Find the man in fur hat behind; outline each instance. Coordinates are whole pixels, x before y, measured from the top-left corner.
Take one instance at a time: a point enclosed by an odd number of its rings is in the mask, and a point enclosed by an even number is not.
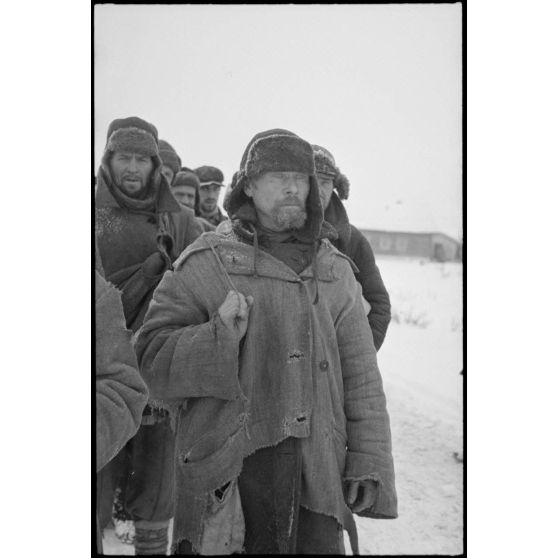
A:
[[[199,201],[197,215],[202,217],[213,225],[216,226],[227,219],[217,204],[221,189],[224,187],[224,176],[220,169],[212,166],[201,166],[194,170],[198,177],[200,182],[199,193]]]
[[[377,352],[385,339],[387,329],[391,319],[391,308],[389,295],[385,287],[370,244],[361,232],[350,223],[344,206],[341,200],[348,199],[349,191],[349,182],[345,175],[340,172],[331,153],[320,145],[313,145],[314,156],[318,182],[325,220],[336,228],[338,238],[332,241],[335,247],[352,259],[358,269],[355,274],[357,281],[361,284],[364,298],[369,305],[367,317],[373,334],[374,342]]]
[[[200,198],[199,193],[200,182],[196,173],[186,167],[182,167],[175,177],[171,187],[172,192],[174,196],[180,204],[195,211],[196,216],[204,232],[210,231],[214,231],[216,227],[204,218],[200,216],[199,209],[199,202]]]
[[[331,245],[327,237],[336,232],[323,219],[311,144],[289,131],[276,129],[258,134],[248,144],[234,178],[226,209],[232,218],[193,243],[175,263],[175,272],[166,274],[157,289],[136,343],[140,369],[153,396],[163,400],[177,420],[177,501],[173,536],[176,554],[285,553],[343,554],[343,529],[348,529],[354,553],[357,548],[353,513],[372,518],[396,518],[397,508],[389,419],[372,336],[361,300],[361,288],[354,276],[349,259]]]
[[[167,180],[161,176],[162,163],[159,153],[157,128],[139,117],[116,119],[110,124],[107,135],[107,142],[98,174],[95,198],[95,231],[102,265],[107,279],[119,289],[127,328],[135,333],[140,327],[154,290],[164,273],[172,268],[172,263],[184,249],[203,232],[192,211],[181,207],[171,194]],[[102,528],[110,517],[113,491],[118,478],[124,476],[125,510],[135,521],[135,536],[136,554],[165,554],[168,540],[167,532],[174,505],[173,497],[174,439],[168,413],[151,399],[143,414],[142,424],[136,436],[104,469],[98,485]]]

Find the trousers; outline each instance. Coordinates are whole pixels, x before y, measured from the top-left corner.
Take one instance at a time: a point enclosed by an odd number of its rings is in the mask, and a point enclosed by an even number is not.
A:
[[[343,535],[342,527],[334,518],[308,510],[300,505],[300,494],[302,478],[302,461],[300,439],[290,437],[275,446],[260,449],[245,459],[238,483],[245,523],[244,552],[250,554],[344,554]],[[190,541],[184,540],[177,545],[175,554],[182,555],[195,554]]]

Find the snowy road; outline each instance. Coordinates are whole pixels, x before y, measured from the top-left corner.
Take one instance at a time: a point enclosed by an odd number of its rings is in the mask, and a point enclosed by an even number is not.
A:
[[[393,448],[399,504],[399,518],[395,520],[357,519],[361,554],[459,554],[463,552],[463,464],[454,460],[453,453],[463,449],[462,375],[462,309],[461,294],[462,266],[458,264],[421,264],[411,261],[379,260],[378,264],[392,300],[393,313],[403,318],[398,323],[392,321],[384,344],[379,352],[378,359],[383,378],[391,421]]]
[[[363,518],[357,518],[360,543],[360,553],[365,554],[459,554],[463,552],[462,534],[463,524],[463,465],[454,459],[453,452],[462,450],[461,377],[458,373],[461,368],[452,369],[456,400],[441,394],[398,371],[390,369],[391,351],[405,346],[410,336],[425,333],[421,331],[405,331],[408,326],[395,325],[390,333],[390,344],[380,358],[391,421],[393,448],[399,504],[399,518],[395,520],[374,520]],[[428,360],[421,360],[421,366],[429,365]],[[419,374],[420,366],[413,366],[414,370]]]

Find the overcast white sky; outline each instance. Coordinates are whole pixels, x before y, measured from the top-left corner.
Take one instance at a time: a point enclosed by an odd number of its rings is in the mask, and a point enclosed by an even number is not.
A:
[[[114,118],[137,115],[157,125],[160,137],[174,145],[186,166],[214,165],[222,169],[229,182],[251,137],[260,131],[277,127],[289,129],[312,143],[321,144],[333,153],[338,165],[351,181],[351,195],[346,205],[351,221],[358,227],[421,231],[440,231],[460,238],[462,229],[462,129],[461,4],[432,5],[248,5],[95,5],[95,160],[98,165],[104,146],[107,127]]]

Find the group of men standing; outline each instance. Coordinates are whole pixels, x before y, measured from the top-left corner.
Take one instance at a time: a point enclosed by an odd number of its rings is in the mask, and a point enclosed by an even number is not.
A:
[[[390,321],[390,302],[368,241],[349,221],[342,200],[348,198],[349,184],[329,151],[281,128],[259,133],[249,143],[225,195],[226,217],[217,204],[225,176],[215,167],[185,168],[171,144],[159,139],[156,127],[138,117],[113,120],[98,174],[95,201],[96,278],[97,472],[98,534],[109,523],[116,489],[120,490],[125,513],[135,524],[135,554],[167,554],[169,523],[174,516],[172,551],[176,554],[282,553],[343,554],[343,529],[348,530],[354,552],[357,548],[353,513],[372,518],[396,518],[397,510],[389,419],[376,357]],[[107,291],[115,299],[108,312],[101,302]]]

